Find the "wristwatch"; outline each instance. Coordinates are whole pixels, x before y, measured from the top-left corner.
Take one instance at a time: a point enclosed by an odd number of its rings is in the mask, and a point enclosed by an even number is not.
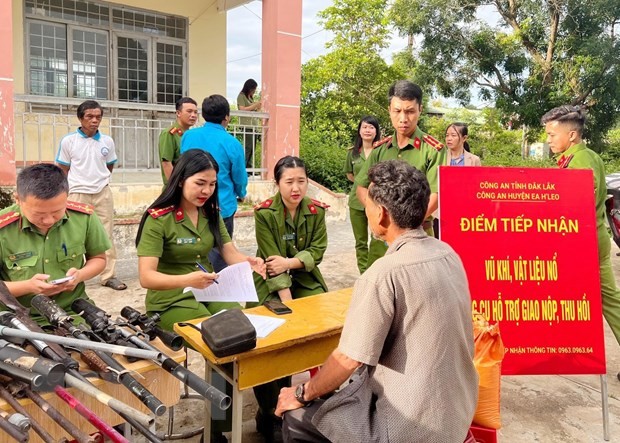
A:
[[[296,400],[304,406],[307,406],[312,403],[312,400],[308,401],[304,399],[305,391],[305,385],[303,384],[299,384],[296,388],[295,392],[295,396]]]

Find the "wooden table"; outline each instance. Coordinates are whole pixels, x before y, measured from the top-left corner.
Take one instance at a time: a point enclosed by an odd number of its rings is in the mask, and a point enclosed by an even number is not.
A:
[[[116,356],[120,363],[130,371],[140,374],[134,376],[142,384],[166,406],[172,406],[179,402],[180,394],[180,381],[152,361],[142,360],[130,363],[123,356]],[[106,382],[100,379],[90,379],[96,387],[111,396],[147,414],[152,414],[145,406],[122,385]],[[108,424],[114,426],[122,423],[125,421],[108,407],[89,396],[74,388],[68,388],[69,392]],[[45,428],[54,438],[59,440],[63,437],[73,440],[71,436],[29,399],[18,400],[29,414]],[[87,433],[91,434],[99,431],[79,414],[72,409],[61,399],[53,393],[40,393],[43,397],[81,430]],[[186,354],[182,351],[175,352],[164,346],[158,338],[151,342],[168,356],[179,362],[183,362]],[[30,442],[41,442],[40,436],[33,430],[29,430]],[[13,409],[1,399],[0,408],[12,413]],[[0,438],[7,437],[3,432]],[[80,362],[81,367],[85,368],[84,363]]]
[[[292,310],[291,314],[277,316],[262,306],[244,311],[249,313],[281,318],[287,321],[267,337],[257,340],[257,346],[250,351],[225,357],[217,358],[203,341],[200,333],[193,328],[174,325],[174,330],[192,345],[205,359],[205,378],[209,383],[212,370],[218,371],[233,387],[232,443],[241,443],[242,425],[243,390],[307,370],[323,363],[333,350],[337,347],[352,293],[352,287],[319,295],[294,300],[286,303]],[[207,414],[205,426],[205,442],[210,436],[211,402],[207,402]],[[189,322],[200,325],[204,318]]]

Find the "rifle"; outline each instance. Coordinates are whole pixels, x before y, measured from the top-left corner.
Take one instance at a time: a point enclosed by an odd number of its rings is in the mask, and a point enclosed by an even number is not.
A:
[[[66,368],[65,380],[65,384],[76,388],[90,395],[102,403],[107,405],[138,430],[140,428],[134,424],[137,422],[141,423],[143,429],[147,429],[154,423],[154,419],[99,390],[75,368]],[[46,355],[50,349],[47,343],[41,340],[34,339],[32,331],[12,313],[6,312],[0,312],[0,324],[13,327],[25,333],[30,339],[30,341],[41,354]],[[50,334],[44,334],[43,338],[48,339]],[[86,359],[88,354],[82,356]],[[62,336],[57,338],[63,339]]]
[[[117,324],[111,323],[107,314],[100,308],[83,299],[78,299],[73,302],[72,309],[80,314],[91,327],[93,332],[105,341],[121,336],[127,341],[142,349],[157,350],[154,346],[142,339],[135,331],[131,332],[121,327],[123,323]],[[203,397],[209,400],[220,409],[225,410],[230,407],[231,401],[230,397],[226,395],[186,368],[175,361],[171,358],[161,353],[159,358],[154,361],[172,375],[194,390]]]
[[[0,280],[0,302],[14,311],[14,314],[8,313],[10,317],[4,316],[4,321],[9,321],[11,326],[28,333],[26,337],[35,347],[42,354],[54,361],[62,363],[66,369],[65,383],[78,389],[88,385],[88,389],[81,389],[91,395],[97,400],[107,405],[124,420],[143,435],[150,441],[156,443],[161,443],[160,439],[148,429],[153,425],[154,419],[97,389],[90,381],[79,372],[79,363],[70,356],[62,347],[55,343],[48,343],[44,341],[33,339],[32,332],[45,333],[29,316],[29,310],[19,303],[15,297],[11,294],[4,282]],[[44,340],[48,339],[49,335],[43,334]],[[4,322],[0,314],[0,323]]]
[[[14,346],[5,340],[0,339],[0,361],[37,374],[44,376],[45,380],[48,385],[54,386],[63,382],[65,373],[65,369],[63,365],[43,357],[39,357]]]
[[[54,438],[44,429],[42,425],[32,418],[25,409],[4,386],[0,385],[0,397],[8,404],[17,412],[27,417],[33,430],[38,434],[45,443],[55,443]]]
[[[44,333],[43,329],[29,317],[29,310],[20,303],[10,292],[4,282],[0,280],[0,302],[13,311],[16,317],[19,317],[19,323],[25,328],[30,331]],[[41,354],[52,360],[62,363],[67,368],[79,369],[79,365],[62,347],[55,343],[45,344],[45,352]]]
[[[154,340],[157,336],[166,346],[175,351],[177,351],[181,349],[183,345],[183,338],[179,335],[171,331],[164,330],[157,325],[160,319],[159,313],[149,317],[145,314],[143,314],[129,306],[126,306],[121,309],[121,316],[126,319],[127,323],[132,326],[133,331],[137,325],[142,331],[148,336],[150,341]]]
[[[82,431],[75,425],[71,422],[39,394],[25,386],[22,387],[18,382],[17,389],[21,388],[27,397],[40,408],[45,411],[48,416],[64,429],[80,443],[94,443],[95,439]]]
[[[104,422],[95,414],[67,391],[60,386],[56,386],[55,389],[56,394],[72,408],[85,418],[106,436],[116,443],[128,443],[128,441],[113,428]]]
[[[70,316],[51,299],[42,295],[37,295],[32,298],[31,303],[53,326],[65,328],[75,337],[77,337],[77,342],[81,342],[80,346],[86,341],[88,347],[94,350],[107,347],[109,352],[117,352],[110,349],[113,348],[122,348],[118,350],[124,355],[130,355],[129,351],[133,351],[135,357],[142,358],[146,358],[139,351],[147,354],[150,360],[153,356],[156,358],[161,354],[160,352],[148,351],[123,347],[101,343],[91,341],[87,335],[80,329],[73,325],[73,318]],[[118,373],[118,380],[150,410],[158,416],[163,415],[167,409],[165,405],[146,388],[141,384],[130,374],[126,370],[120,363],[111,356],[105,352],[96,352],[101,359],[114,371]],[[4,333],[3,327],[0,326],[0,336]],[[64,338],[66,341],[71,339]]]

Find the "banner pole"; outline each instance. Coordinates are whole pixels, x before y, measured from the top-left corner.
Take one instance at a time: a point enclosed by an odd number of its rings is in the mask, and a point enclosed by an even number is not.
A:
[[[609,416],[608,390],[607,382],[606,374],[600,374],[601,388],[602,404],[603,422],[604,441],[610,441]]]

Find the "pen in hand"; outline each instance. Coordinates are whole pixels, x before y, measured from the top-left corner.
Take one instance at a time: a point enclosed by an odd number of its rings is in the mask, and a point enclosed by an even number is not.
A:
[[[201,270],[206,273],[210,273],[209,272],[203,265],[198,262],[196,262],[196,266]],[[215,279],[212,281],[217,284],[219,284],[219,282]]]

